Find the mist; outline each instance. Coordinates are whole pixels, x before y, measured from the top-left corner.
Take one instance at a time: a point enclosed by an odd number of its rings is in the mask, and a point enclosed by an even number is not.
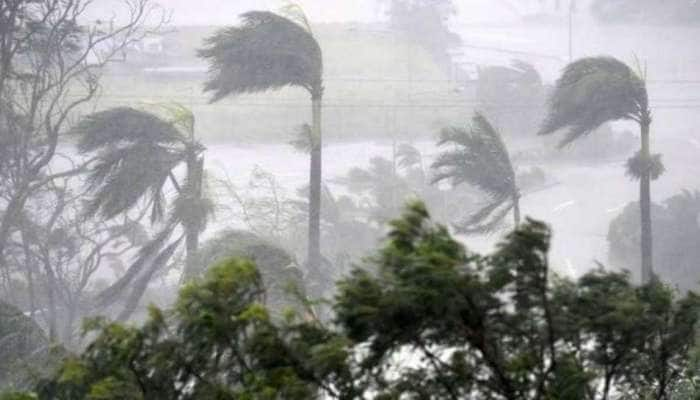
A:
[[[157,396],[144,384],[136,398],[204,398],[217,384],[234,397],[259,394],[242,371],[268,371],[267,359],[243,343],[261,329],[292,357],[312,359],[301,373],[290,360],[284,385],[264,373],[257,379],[279,398],[457,398],[624,398],[624,392],[661,399],[686,399],[700,366],[697,361],[695,295],[700,279],[700,163],[700,67],[700,4],[689,0],[302,0],[293,3],[274,0],[2,0],[0,7],[0,391],[26,391],[39,398],[85,398],[115,376],[100,346],[133,345],[121,336],[129,328],[152,341],[181,340],[182,358],[194,353],[222,364],[165,365],[149,350],[128,373],[167,385]],[[485,296],[503,308],[484,308],[482,317],[513,315],[512,319],[466,328],[451,319],[453,305],[431,296],[432,291],[468,301]],[[240,333],[233,350],[203,354],[222,337],[197,330],[201,346],[188,348],[196,308],[213,321],[247,321],[219,328]],[[629,329],[673,335],[672,347],[682,349],[652,373],[641,367],[662,352],[655,338],[633,336]],[[570,361],[587,377],[572,397],[556,392],[560,371]],[[621,334],[606,336],[588,309],[641,318],[605,328]],[[66,378],[72,357],[81,361],[81,383]],[[480,348],[473,336],[482,331],[502,345]],[[299,349],[326,346],[322,362]],[[133,379],[104,391],[132,393]],[[688,325],[660,326],[663,312]],[[563,320],[579,321],[577,339],[561,324]],[[543,345],[537,356],[518,353],[535,342]],[[504,338],[525,335],[513,326],[534,332],[530,342]],[[235,365],[234,352],[243,352],[251,365]],[[235,318],[215,313],[242,305]],[[595,344],[609,346],[599,354],[587,353]],[[513,366],[520,355],[535,364]],[[516,378],[520,367],[539,371]],[[463,339],[445,332],[465,328]]]

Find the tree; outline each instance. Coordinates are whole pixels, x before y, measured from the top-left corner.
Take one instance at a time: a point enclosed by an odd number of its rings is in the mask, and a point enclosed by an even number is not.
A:
[[[193,271],[199,277],[205,276],[209,267],[223,263],[227,260],[235,258],[248,259],[255,263],[265,289],[264,303],[270,312],[273,318],[278,318],[293,309],[303,312],[302,302],[300,296],[304,294],[305,290],[302,274],[293,257],[280,247],[247,231],[228,230],[220,233],[203,243],[201,250],[198,254],[197,269]]]
[[[31,376],[47,376],[53,372],[52,368],[59,364],[63,351],[59,348],[52,348],[51,343],[37,323],[29,317],[24,315],[19,309],[9,304],[0,301],[0,358],[4,361],[0,366],[0,386],[1,390],[16,389],[30,389],[35,383]]]
[[[697,270],[697,261],[700,257],[700,248],[696,245],[700,240],[700,225],[697,220],[700,213],[700,192],[684,191],[666,199],[660,204],[652,203],[653,236],[655,245],[654,258],[655,273],[664,281],[682,291],[695,290],[700,282],[700,277]],[[610,223],[607,236],[609,263],[617,268],[629,269],[639,264],[640,229],[639,224],[639,202],[630,202]]]
[[[438,155],[432,166],[434,171],[433,183],[448,181],[453,187],[465,183],[475,186],[487,194],[490,200],[488,204],[455,226],[460,232],[471,233],[492,231],[500,224],[505,216],[512,210],[515,227],[520,223],[520,190],[517,185],[515,172],[506,147],[499,133],[482,114],[476,112],[467,130],[453,127],[443,129],[438,145],[443,147],[453,146]]]
[[[153,3],[149,0],[131,0],[122,2],[127,12],[116,11],[114,15],[122,14],[122,22],[106,20],[90,24],[86,23],[91,1],[87,0],[9,0],[0,2],[0,118],[0,210],[0,271],[5,280],[8,275],[7,247],[13,236],[18,235],[18,224],[27,204],[35,201],[35,196],[54,180],[84,172],[86,164],[81,163],[68,170],[51,169],[60,140],[71,125],[73,117],[80,108],[91,101],[99,90],[101,74],[106,66],[117,58],[128,46],[159,29],[164,21],[155,19]],[[145,20],[154,25],[154,29],[146,29],[143,25]]]
[[[87,174],[88,186],[93,196],[87,203],[86,215],[98,215],[108,220],[128,212],[142,201],[149,205],[152,223],[164,220],[166,208],[164,190],[166,183],[170,182],[177,192],[172,208],[159,233],[141,249],[139,256],[125,276],[118,282],[118,287],[124,289],[140,270],[146,270],[139,284],[135,285],[121,318],[126,318],[134,309],[152,275],[170,259],[182,237],[168,244],[168,240],[178,225],[183,227],[187,255],[184,276],[195,266],[199,234],[203,231],[212,208],[211,202],[203,196],[202,189],[204,177],[202,152],[205,148],[194,139],[194,118],[189,111],[180,106],[169,106],[165,109],[172,115],[170,122],[147,112],[126,107],[116,108],[98,112],[85,117],[73,130],[79,139],[77,144],[80,154],[96,154],[96,161]],[[173,172],[176,167],[184,163],[187,169],[185,184],[179,183]]]
[[[383,0],[387,5],[387,12],[391,28],[402,34],[409,40],[416,43],[428,51],[437,65],[445,72],[450,74],[452,65],[450,50],[462,43],[459,35],[451,31],[448,26],[449,19],[456,14],[456,8],[453,0]]]
[[[561,148],[580,138],[589,134],[603,123],[616,120],[629,120],[637,122],[640,127],[641,149],[627,162],[627,172],[629,176],[640,181],[641,259],[641,277],[643,282],[648,282],[653,277],[652,258],[652,233],[650,183],[652,179],[657,179],[663,172],[660,154],[650,154],[650,128],[652,120],[644,77],[637,74],[630,67],[616,59],[609,57],[596,57],[578,60],[568,65],[557,82],[549,103],[549,113],[539,133],[544,135],[553,133],[561,129],[567,129],[566,137],[559,143]]]
[[[514,137],[535,131],[538,129],[544,110],[546,99],[546,89],[539,73],[532,65],[520,60],[514,60],[510,66],[487,66],[478,68],[478,77],[476,89],[476,95],[479,108],[488,119],[500,128],[505,137]]]
[[[255,11],[242,14],[242,25],[221,30],[205,41],[205,47],[197,53],[210,63],[209,79],[204,89],[213,93],[212,103],[228,96],[277,89],[287,86],[303,87],[311,95],[312,107],[310,172],[310,190],[309,235],[307,260],[309,269],[318,272],[321,263],[320,234],[322,160],[321,114],[323,90],[323,63],[321,50],[303,13],[296,7],[286,9],[290,18],[269,12]]]
[[[79,347],[76,341],[79,337],[76,327],[85,316],[105,312],[104,307],[96,306],[93,298],[103,285],[98,271],[107,264],[119,278],[123,272],[119,258],[132,253],[150,237],[140,222],[145,218],[146,210],[138,210],[133,217],[126,215],[107,221],[100,218],[87,218],[84,214],[84,198],[86,192],[78,175],[54,180],[44,188],[33,195],[32,201],[26,204],[24,212],[17,218],[18,234],[12,235],[7,245],[6,256],[10,266],[9,271],[11,278],[5,291],[0,297],[22,309],[26,314],[46,328],[48,338],[52,342],[59,342],[68,348]]]
[[[664,399],[686,388],[686,376],[698,367],[691,355],[700,316],[700,297],[691,292],[680,298],[657,281],[638,287],[631,285],[626,274],[595,270],[574,281],[552,275],[547,262],[551,231],[541,222],[527,220],[505,238],[492,255],[481,255],[470,252],[452,237],[446,227],[433,223],[423,204],[414,201],[391,225],[386,241],[365,263],[340,282],[334,303],[335,321],[331,326],[292,315],[274,322],[264,306],[265,283],[250,261],[227,258],[208,270],[203,280],[196,280],[181,289],[178,301],[168,313],[152,308],[147,322],[140,328],[99,320],[91,322],[96,337],[82,354],[67,359],[54,375],[37,386],[39,399],[236,399],[240,398],[283,399],[329,398],[334,399],[451,399],[474,398],[517,400],[570,399],[592,400],[637,398]]]

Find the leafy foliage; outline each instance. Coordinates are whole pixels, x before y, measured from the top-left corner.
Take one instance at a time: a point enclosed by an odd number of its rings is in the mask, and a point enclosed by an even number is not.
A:
[[[423,203],[410,203],[401,218],[392,221],[386,243],[361,267],[339,283],[334,305],[336,317],[332,327],[291,316],[275,324],[263,305],[264,292],[261,277],[251,262],[237,259],[224,260],[206,272],[206,277],[185,286],[172,310],[164,312],[152,307],[149,320],[140,329],[95,319],[87,326],[98,334],[82,355],[68,359],[53,377],[38,387],[39,398],[64,399],[98,398],[105,399],[307,399],[311,398],[436,399],[481,398],[523,400],[548,399],[585,399],[664,398],[687,389],[687,377],[696,367],[691,355],[700,313],[700,298],[692,292],[681,298],[656,281],[638,288],[630,284],[627,274],[595,270],[574,281],[552,276],[548,263],[550,230],[540,222],[528,220],[506,238],[492,255],[484,256],[468,252],[443,226],[433,223]]]
[[[666,199],[660,204],[652,204],[653,235],[655,239],[654,266],[659,278],[682,290],[696,289],[700,279],[697,270],[697,263],[700,253],[697,244],[700,239],[700,192],[684,191]],[[627,205],[610,223],[607,236],[609,259],[609,263],[615,267],[631,269],[639,262],[638,246],[640,241],[639,232],[639,204],[634,202]]]
[[[484,192],[489,197],[489,203],[475,213],[455,225],[459,231],[468,233],[490,231],[496,228],[507,214],[516,206],[515,202],[519,195],[519,190],[517,186],[515,172],[506,147],[500,135],[483,115],[477,113],[473,116],[471,124],[467,130],[459,128],[446,128],[442,130],[438,145],[442,147],[452,146],[438,155],[432,165],[434,171],[433,182],[448,181],[453,187],[465,183],[474,186]]]
[[[542,118],[546,101],[546,89],[539,73],[532,65],[520,60],[514,60],[510,66],[488,66],[479,68],[476,93],[479,108],[489,120],[498,125],[505,137],[520,137],[528,135],[537,130]]]
[[[299,86],[316,95],[321,88],[321,79],[323,67],[321,49],[311,33],[307,28],[287,18],[270,12],[253,11],[242,14],[242,25],[235,27],[225,28],[206,40],[205,47],[197,54],[209,62],[210,70],[210,79],[205,85],[205,90],[213,92],[212,102],[230,95],[249,93],[281,88],[287,86]]]
[[[442,68],[448,74],[451,63],[449,51],[462,43],[459,35],[449,29],[449,19],[455,15],[457,10],[453,0],[381,0],[387,7],[387,14],[391,28],[403,35],[410,41],[419,45],[431,55],[435,63]]]
[[[228,259],[235,258],[249,259],[254,262],[260,274],[266,292],[265,304],[274,315],[281,315],[290,309],[301,310],[301,300],[295,295],[304,293],[304,283],[302,273],[292,256],[278,246],[246,231],[229,230],[222,232],[215,237],[203,243],[197,260],[198,274],[203,276],[208,266],[216,265]]]
[[[661,154],[652,154],[649,158],[645,158],[639,151],[633,157],[629,158],[626,164],[627,172],[627,176],[638,181],[646,173],[648,173],[651,180],[656,180],[664,173],[665,169],[661,159]]]
[[[568,129],[565,138],[559,143],[562,148],[582,136],[587,135],[604,123],[613,120],[626,119],[640,121],[648,108],[648,99],[644,81],[625,64],[611,57],[595,57],[581,59],[568,65],[557,82],[549,101],[549,114],[539,133],[543,135],[550,134],[561,129]]]
[[[149,194],[152,207],[152,220],[160,219],[164,214],[164,199],[163,188],[172,170],[177,165],[185,160],[186,154],[182,149],[174,146],[183,143],[185,139],[174,125],[146,112],[124,107],[98,112],[85,117],[72,131],[79,136],[78,145],[79,151],[84,154],[98,152],[98,160],[88,174],[88,183],[94,195],[87,208],[88,215],[99,214],[106,219],[110,219],[132,208],[144,195]]]
[[[260,398],[313,399],[317,386],[314,382],[332,382],[338,377],[347,374],[343,362],[346,358],[341,338],[312,324],[293,322],[280,329],[272,323],[263,304],[262,279],[251,262],[232,259],[219,263],[208,271],[205,280],[193,282],[182,289],[175,307],[168,314],[152,307],[149,320],[142,328],[134,328],[99,320],[92,321],[87,327],[98,332],[98,336],[80,357],[68,359],[57,373],[56,378],[46,382],[39,389],[39,398],[56,399],[97,398],[104,399],[192,399],[215,398],[220,399]]]
[[[61,349],[52,347],[38,324],[15,307],[0,300],[0,357],[3,361],[0,365],[0,386],[1,390],[18,389],[29,389],[36,378],[50,373],[50,368],[54,366],[62,353]]]

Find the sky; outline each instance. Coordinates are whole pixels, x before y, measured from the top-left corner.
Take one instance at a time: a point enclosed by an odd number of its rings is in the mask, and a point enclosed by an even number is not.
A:
[[[240,13],[253,9],[277,10],[289,2],[284,0],[155,0],[165,8],[172,11],[172,24],[177,25],[227,25],[232,23]],[[296,0],[297,4],[301,5],[311,20],[318,22],[346,22],[351,21],[374,22],[381,21],[385,16],[382,6],[383,0]],[[461,23],[502,22],[516,19],[521,15],[538,10],[542,3],[540,0],[455,0],[459,13],[457,17]],[[97,0],[95,13],[102,12],[113,7],[120,0]],[[552,2],[556,0],[543,0]]]

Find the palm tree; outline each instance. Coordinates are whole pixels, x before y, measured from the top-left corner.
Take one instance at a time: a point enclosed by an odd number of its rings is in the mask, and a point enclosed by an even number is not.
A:
[[[506,147],[499,133],[482,114],[476,112],[468,129],[452,127],[443,129],[438,145],[442,147],[452,146],[437,156],[431,167],[435,171],[432,182],[448,181],[453,187],[465,183],[472,185],[485,192],[490,200],[484,207],[454,226],[458,231],[464,233],[479,233],[492,231],[499,226],[504,218],[512,209],[515,226],[520,224],[520,191],[516,183],[516,175]]]
[[[152,240],[143,246],[136,260],[122,278],[100,296],[102,305],[109,303],[141,274],[132,291],[129,303],[120,318],[124,319],[132,312],[145,289],[148,281],[158,269],[166,264],[183,238],[186,243],[186,264],[183,276],[187,276],[195,261],[199,235],[203,230],[213,205],[203,195],[203,146],[194,139],[194,118],[190,111],[179,105],[161,106],[170,117],[167,121],[154,114],[126,107],[114,108],[92,114],[82,119],[72,132],[78,136],[77,148],[81,154],[96,154],[96,161],[87,174],[88,191],[93,195],[86,203],[86,216],[98,216],[105,219],[110,219],[134,209],[140,204],[146,203],[151,214],[151,223],[163,221],[162,227]],[[165,218],[166,203],[165,188],[169,181],[178,195],[173,202],[169,215]],[[185,164],[187,170],[185,182],[180,183],[172,171],[181,164]],[[178,225],[183,227],[184,234],[170,243],[170,237]]]
[[[278,89],[288,86],[301,87],[311,95],[312,109],[310,171],[310,192],[308,264],[310,270],[318,270],[320,266],[320,213],[322,168],[321,149],[321,113],[323,90],[322,76],[323,72],[322,51],[300,9],[292,6],[286,9],[289,18],[267,11],[253,11],[242,14],[242,25],[223,29],[207,39],[204,48],[199,50],[199,56],[209,61],[209,79],[205,85],[205,90],[213,93],[212,103],[228,96]]]
[[[539,134],[550,134],[561,129],[567,129],[566,135],[560,143],[561,148],[580,138],[589,134],[604,123],[616,120],[630,120],[639,123],[641,134],[641,150],[627,162],[627,175],[640,180],[641,254],[641,272],[642,282],[648,282],[652,277],[652,237],[650,181],[659,177],[663,172],[660,154],[651,155],[649,145],[651,117],[644,74],[637,74],[627,65],[612,57],[593,57],[578,60],[568,65],[559,79],[549,102],[549,113]]]

